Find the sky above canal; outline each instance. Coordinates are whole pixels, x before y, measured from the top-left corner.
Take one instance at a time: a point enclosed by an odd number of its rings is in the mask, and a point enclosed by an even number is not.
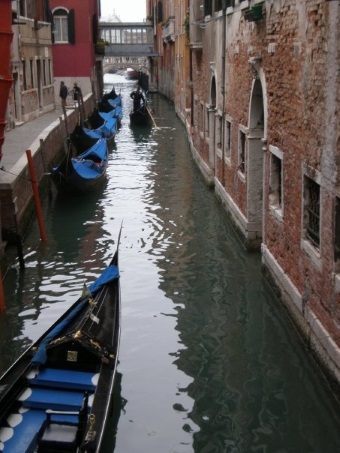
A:
[[[102,19],[108,18],[111,16],[115,15],[119,16],[122,22],[130,21],[137,22],[141,22],[145,19],[146,15],[146,4],[145,0],[101,0],[101,15]]]

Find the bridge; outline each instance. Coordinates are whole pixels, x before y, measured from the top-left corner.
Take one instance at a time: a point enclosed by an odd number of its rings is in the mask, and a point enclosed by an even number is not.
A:
[[[153,30],[153,26],[144,22],[143,23],[129,22],[99,22],[100,37],[104,43],[104,52],[105,57],[128,58],[151,57],[155,57],[159,55],[154,51]]]

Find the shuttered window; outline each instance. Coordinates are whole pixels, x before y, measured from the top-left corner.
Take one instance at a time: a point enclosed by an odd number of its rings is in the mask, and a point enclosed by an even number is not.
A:
[[[75,44],[75,20],[74,9],[72,9],[68,12],[64,9],[59,9],[54,12],[53,17],[53,25],[54,43],[68,43]]]

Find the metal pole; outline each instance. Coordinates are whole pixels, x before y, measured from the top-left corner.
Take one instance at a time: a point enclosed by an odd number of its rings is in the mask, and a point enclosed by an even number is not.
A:
[[[47,241],[44,223],[43,220],[42,211],[39,194],[37,181],[34,168],[33,161],[31,153],[31,150],[26,150],[26,153],[28,161],[29,170],[31,178],[33,192],[38,220],[40,232],[40,236],[42,241]]]

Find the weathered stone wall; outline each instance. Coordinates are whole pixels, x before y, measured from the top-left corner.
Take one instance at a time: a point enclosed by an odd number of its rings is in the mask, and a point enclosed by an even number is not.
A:
[[[0,194],[2,235],[5,240],[9,237],[15,228],[14,211],[14,202],[15,200],[16,218],[20,232],[24,231],[33,212],[33,192],[26,154],[11,168],[11,172],[3,174]],[[49,170],[56,157],[62,153],[64,149],[64,143],[67,136],[63,116],[53,123],[41,133],[37,133],[38,138],[32,145],[30,149],[37,181],[41,191],[47,187],[47,178],[46,174]],[[77,124],[79,119],[79,113],[77,109],[67,110],[68,131],[72,131]],[[84,100],[86,117],[93,111],[93,103],[92,96],[88,95]]]
[[[334,258],[335,244],[340,234],[335,227],[336,200],[340,195],[339,179],[340,131],[339,113],[340,97],[340,2],[316,0],[268,0],[262,3],[264,18],[255,22],[245,21],[244,11],[257,2],[236,2],[235,7],[227,9],[226,17],[225,80],[225,104],[221,102],[221,80],[223,50],[219,44],[222,40],[219,15],[205,19],[202,35],[202,48],[192,52],[193,91],[196,101],[194,107],[194,126],[188,129],[195,159],[206,174],[213,171],[216,193],[231,216],[235,227],[245,236],[248,248],[251,240],[257,245],[262,235],[263,262],[267,273],[272,276],[280,289],[281,295],[308,342],[311,349],[330,372],[335,380],[340,382],[340,282],[339,265]],[[206,133],[207,127],[197,111],[202,102],[206,108],[211,103],[212,81],[216,76],[216,116],[221,114],[231,121],[231,143],[230,154],[215,147],[213,165],[208,145],[214,133],[210,123],[210,139]],[[305,238],[304,207],[306,202],[305,175],[320,185],[320,247],[314,247]],[[279,213],[272,207],[271,151],[274,147],[282,157],[282,208]],[[254,159],[254,153],[259,151],[259,145],[254,146],[255,118],[256,102],[262,103],[263,113],[259,130],[263,145],[263,172]],[[255,187],[263,189],[261,206],[262,222],[257,225],[252,224],[252,216],[256,217],[252,206],[254,177],[257,181]],[[246,134],[246,168],[243,175],[239,170],[239,139],[240,129]],[[254,91],[260,82],[262,99],[258,100]]]

